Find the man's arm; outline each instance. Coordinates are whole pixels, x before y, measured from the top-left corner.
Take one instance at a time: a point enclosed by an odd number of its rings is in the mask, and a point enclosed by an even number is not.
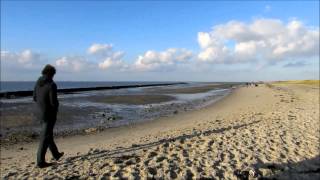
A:
[[[50,102],[51,106],[55,108],[57,112],[58,110],[59,104],[57,96],[57,87],[55,83],[53,83],[50,90],[49,95]]]

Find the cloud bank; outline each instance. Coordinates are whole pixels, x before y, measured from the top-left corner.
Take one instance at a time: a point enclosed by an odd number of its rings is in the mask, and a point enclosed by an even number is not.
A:
[[[60,58],[55,61],[55,66],[56,64],[57,68],[65,72],[79,72],[86,71],[94,69],[95,65],[83,57],[79,56],[65,56]]]
[[[250,61],[261,60],[275,62],[292,59],[307,58],[318,56],[319,52],[319,29],[307,27],[300,21],[296,20],[291,20],[286,24],[277,19],[257,19],[250,23],[246,23],[238,21],[232,21],[222,24],[214,26],[210,32],[198,32],[198,42],[201,49],[198,55],[198,60],[203,62],[222,63],[241,63]]]
[[[102,55],[104,56],[109,54],[110,52],[111,50],[112,52],[113,45],[111,44],[99,44],[95,43],[93,44],[88,48],[87,52],[88,54],[97,55]]]
[[[140,71],[152,71],[156,70],[167,69],[181,63],[183,63],[191,59],[193,55],[191,51],[185,49],[171,48],[167,49],[167,50],[160,52],[150,50],[146,52],[142,55],[139,55],[134,64],[134,69]]]
[[[319,60],[319,28],[305,26],[301,21],[295,19],[291,20],[286,23],[278,19],[268,19],[262,18],[252,20],[251,22],[231,21],[213,26],[211,31],[205,32],[198,32],[197,36],[199,51],[195,52],[184,48],[169,48],[163,51],[147,50],[129,62],[125,58],[125,52],[116,50],[112,44],[104,44],[94,43],[88,47],[86,51],[76,56],[64,56],[53,59],[49,59],[44,55],[28,49],[18,52],[1,51],[1,62],[2,66],[8,69],[12,68],[32,71],[41,69],[46,63],[54,64],[58,70],[67,73],[96,72],[142,72],[173,71],[184,68],[185,73],[192,69],[205,66],[207,69],[219,64],[246,64],[257,63],[259,71],[270,64],[276,64],[279,62],[287,63],[282,68],[304,66],[308,60],[313,59]]]
[[[31,51],[33,50],[27,49],[20,52],[1,51],[1,65],[12,68],[17,69],[34,69],[39,67],[39,65],[46,59],[39,53]]]

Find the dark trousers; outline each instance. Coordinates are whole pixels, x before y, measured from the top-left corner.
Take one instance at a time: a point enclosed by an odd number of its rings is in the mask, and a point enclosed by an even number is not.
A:
[[[45,157],[47,149],[49,148],[53,156],[53,157],[57,157],[59,153],[59,152],[53,138],[53,130],[56,120],[49,120],[51,121],[43,122],[42,123],[42,130],[40,136],[40,141],[37,154],[37,163],[40,164],[45,162]]]

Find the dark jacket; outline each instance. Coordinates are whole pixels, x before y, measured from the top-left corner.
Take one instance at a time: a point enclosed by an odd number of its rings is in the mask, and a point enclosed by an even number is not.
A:
[[[39,116],[40,120],[47,122],[50,121],[55,121],[57,115],[59,104],[57,97],[57,86],[54,81],[46,76],[41,76],[36,83],[35,88],[34,86],[33,98],[36,103],[37,103]]]

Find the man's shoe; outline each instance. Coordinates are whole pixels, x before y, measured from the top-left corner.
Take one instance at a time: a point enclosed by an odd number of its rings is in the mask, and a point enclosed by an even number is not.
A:
[[[53,158],[57,161],[64,155],[64,152],[59,153],[56,157]]]
[[[40,168],[44,168],[48,167],[52,165],[52,163],[51,163],[43,162],[45,163],[41,163],[37,164],[37,167]]]

